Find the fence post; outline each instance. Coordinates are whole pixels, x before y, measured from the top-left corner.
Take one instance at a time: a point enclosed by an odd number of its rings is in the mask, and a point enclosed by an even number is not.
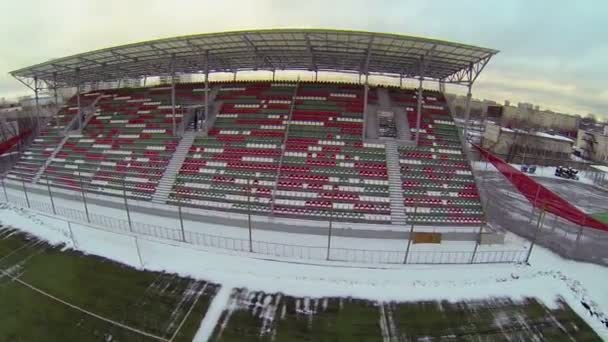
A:
[[[130,215],[127,198],[126,193],[126,188],[124,176],[123,175],[122,184],[123,192],[123,196],[127,217],[129,228],[130,231],[133,232],[133,230]]]
[[[481,237],[484,225],[483,221],[479,228],[479,233],[478,231],[477,239],[472,255],[471,259],[469,263],[472,264],[474,263],[474,260],[479,246],[481,242]]]
[[[2,177],[1,182],[3,189],[4,195],[6,199],[7,204],[9,201],[5,185],[4,178],[3,179]]]
[[[536,207],[538,202],[538,198],[540,194],[541,187],[537,183],[537,190],[534,201],[532,203],[532,209],[530,214],[531,214],[530,218],[529,223],[531,223],[533,219],[535,210]]]
[[[68,219],[67,221],[68,227],[70,234],[70,236],[72,240],[74,248],[76,248],[77,247],[73,232],[71,225],[71,223]]]
[[[250,202],[251,190],[251,180],[249,177],[247,180],[247,202],[248,220],[248,224],[249,244],[249,250],[252,254],[253,252],[252,237],[252,232],[251,211],[251,206]]]
[[[136,236],[134,236],[135,243],[137,252],[141,266],[142,269],[144,269],[144,265],[140,250],[138,241],[138,237]]]
[[[576,240],[574,248],[574,253],[578,252],[580,242],[582,234],[583,234],[583,228],[586,222],[586,217],[583,217],[583,222],[579,225],[579,229],[577,233]]]
[[[532,252],[532,250],[535,244],[543,222],[545,213],[545,206],[544,203],[539,214],[537,223],[537,227],[534,234],[529,247],[526,258],[526,263],[528,263]]]
[[[408,238],[408,243],[407,245],[405,254],[403,264],[407,264],[408,257],[414,232],[415,222],[415,217],[417,213],[418,206],[418,202],[416,202],[414,210],[414,212],[411,223],[411,226]],[[406,213],[406,218],[407,216],[407,211]]]
[[[87,204],[86,197],[84,190],[82,179],[80,171],[78,171],[78,173],[80,188],[84,206],[87,220],[88,223],[91,223]]]
[[[180,222],[181,231],[182,235],[182,241],[185,242],[186,242],[184,226],[182,214],[181,201],[181,197],[179,193],[177,192],[176,191],[176,195],[178,202],[178,214]]]
[[[49,195],[50,200],[52,208],[53,214],[56,215],[56,210],[52,193],[50,187],[48,176],[45,176],[46,184],[47,184],[47,188]]]
[[[26,201],[28,208],[31,208],[29,200],[27,193],[26,186],[25,187],[25,182],[26,181],[22,180],[22,185],[26,200]]]
[[[332,199],[330,202],[330,215],[329,219],[328,232],[327,249],[326,260],[330,260],[331,242],[332,235],[333,219],[333,210],[334,212],[333,203],[333,191],[332,193]]]

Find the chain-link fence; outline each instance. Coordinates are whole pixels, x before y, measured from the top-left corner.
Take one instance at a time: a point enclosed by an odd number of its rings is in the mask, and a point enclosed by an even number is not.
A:
[[[573,181],[559,180],[550,180],[573,194],[567,197],[561,194],[562,198],[558,201],[554,201],[552,196],[547,196],[545,190],[539,191],[530,190],[524,195],[515,185],[522,185],[501,172],[478,153],[472,151],[472,157],[482,195],[490,205],[486,209],[487,215],[493,228],[508,230],[528,239],[533,243],[546,247],[566,258],[608,265],[608,232],[585,226],[590,224],[586,210],[583,206],[585,197],[590,196],[589,187]],[[562,201],[568,201],[568,209],[561,205]],[[560,217],[563,213],[568,219]]]
[[[121,233],[130,233],[186,243],[193,245],[232,251],[250,253],[273,257],[296,259],[337,261],[376,264],[459,264],[482,263],[515,263],[526,262],[527,253],[526,249],[506,250],[482,250],[477,243],[473,249],[460,251],[428,250],[424,251],[405,248],[408,243],[407,238],[401,243],[403,250],[346,248],[332,246],[332,231],[328,228],[328,235],[321,239],[327,239],[327,245],[300,245],[258,240],[251,238],[247,239],[216,235],[184,229],[184,222],[177,209],[174,217],[176,218],[175,228],[131,220],[129,213],[129,206],[126,200],[124,209],[127,220],[91,212],[87,208],[87,200],[82,201],[83,210],[57,205],[52,190],[48,187],[48,195],[41,200],[39,195],[34,199],[26,183],[22,183],[22,190],[16,194],[13,187],[8,193],[3,182],[3,193],[0,199],[19,207],[32,209],[72,223],[89,225],[95,228]],[[253,224],[250,229],[255,229]]]

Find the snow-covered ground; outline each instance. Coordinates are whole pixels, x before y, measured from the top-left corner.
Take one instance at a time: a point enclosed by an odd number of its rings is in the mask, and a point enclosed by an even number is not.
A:
[[[220,253],[197,249],[192,245],[123,233],[114,233],[77,224],[71,224],[71,233],[63,221],[12,207],[0,208],[1,224],[10,225],[43,238],[52,243],[63,243],[87,253],[95,254],[148,270],[175,272],[182,275],[219,283],[225,288],[240,287],[268,292],[280,292],[295,296],[315,297],[328,296],[349,296],[373,300],[394,300],[401,301],[435,299],[457,300],[483,298],[495,296],[509,296],[515,298],[530,296],[538,298],[550,306],[555,303],[555,299],[560,296],[604,338],[608,340],[608,328],[600,321],[607,318],[603,313],[608,312],[608,292],[605,287],[605,281],[608,277],[608,269],[600,266],[565,260],[543,248],[535,247],[529,266],[509,264],[475,265],[368,265],[364,267],[351,264],[318,261],[314,264],[267,260],[237,253]],[[208,329],[214,325],[213,319],[219,316],[217,311],[223,309],[223,303],[219,302],[211,306],[212,311],[207,314],[210,321],[203,321],[201,327]],[[519,238],[509,234],[509,241],[518,242]],[[591,315],[582,302],[591,307],[595,314]],[[201,330],[197,336],[205,336],[207,332]],[[224,295],[217,299],[225,302]]]

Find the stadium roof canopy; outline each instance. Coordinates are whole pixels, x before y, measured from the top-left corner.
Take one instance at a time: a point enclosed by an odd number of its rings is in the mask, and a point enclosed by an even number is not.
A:
[[[429,80],[440,80],[444,82],[471,85],[497,50],[432,39],[392,34],[356,31],[347,31],[320,29],[270,29],[200,34],[155,40],[107,48],[51,60],[10,72],[13,76],[29,87],[36,80],[49,86],[74,86],[78,84],[151,76],[171,75],[172,73],[231,72],[246,70],[289,70],[334,71],[362,74],[417,78],[421,76]]]

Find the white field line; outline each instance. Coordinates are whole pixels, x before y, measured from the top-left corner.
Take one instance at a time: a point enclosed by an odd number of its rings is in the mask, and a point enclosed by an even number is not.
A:
[[[1,261],[7,258],[26,248],[35,246],[35,245],[43,243],[43,241],[37,239],[35,240],[30,242],[21,246],[22,247],[17,248],[6,255],[0,258],[0,262]]]
[[[178,334],[182,327],[185,322],[196,305],[199,299],[206,289],[209,283],[205,283],[205,284],[201,290],[196,294],[196,297],[193,303],[184,317],[175,331],[173,335],[169,340],[169,342],[173,341]]]
[[[221,285],[220,289],[215,296],[207,311],[193,340],[195,342],[205,342],[209,340],[221,316],[229,301],[233,289],[232,286]]]
[[[36,292],[49,298],[88,315],[117,326],[135,333],[161,341],[168,342],[165,338],[157,336],[153,334],[149,333],[143,331],[123,324],[112,320],[79,307],[73,304],[67,302],[44,291],[39,289],[32,285],[26,282],[15,277],[1,269],[0,268],[0,272],[12,280]]]

